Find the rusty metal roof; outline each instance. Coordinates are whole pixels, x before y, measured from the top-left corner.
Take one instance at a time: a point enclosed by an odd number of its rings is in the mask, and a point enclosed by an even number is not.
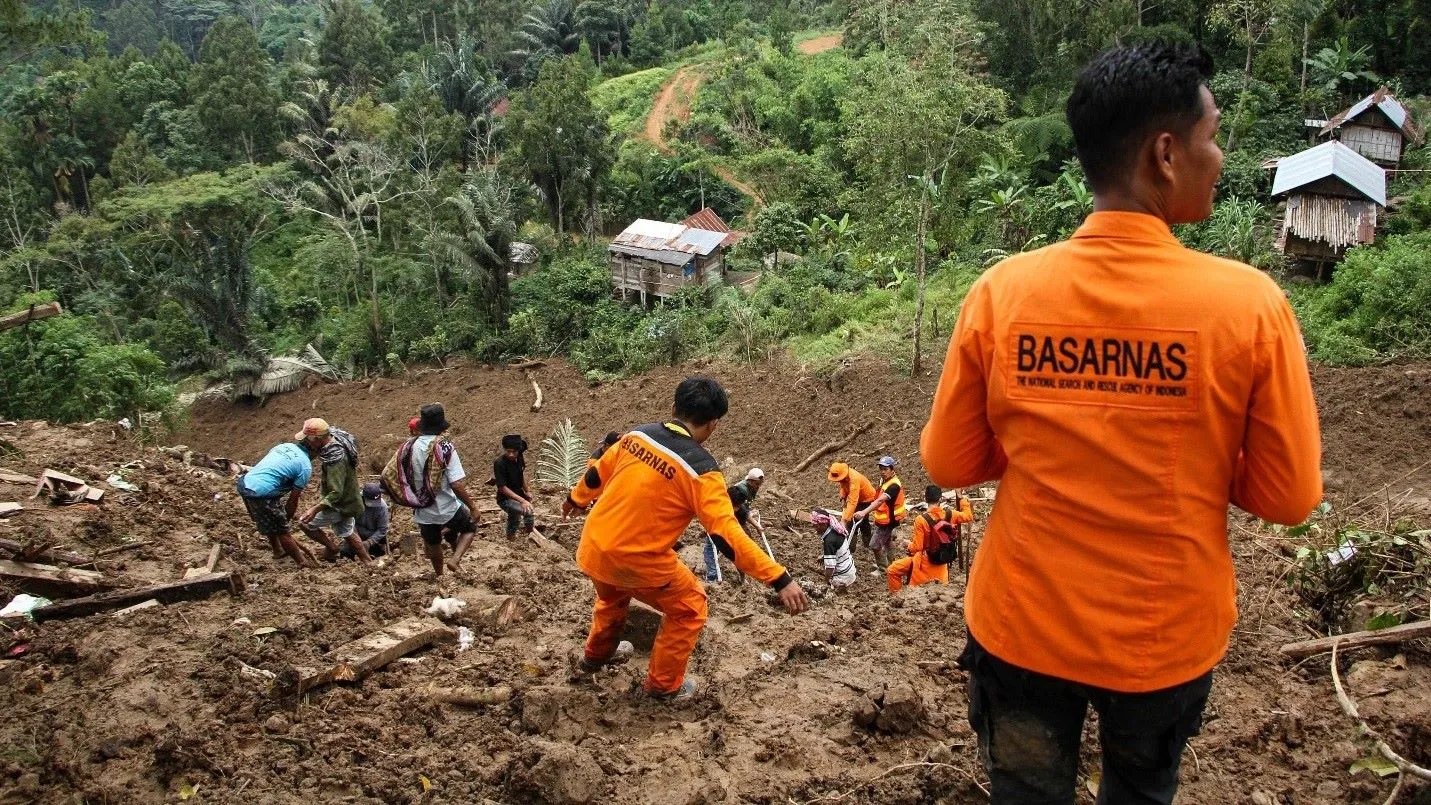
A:
[[[635,254],[667,264],[683,265],[693,256],[707,256],[723,245],[728,233],[707,230],[683,225],[638,218],[611,242],[610,249],[629,254]]]

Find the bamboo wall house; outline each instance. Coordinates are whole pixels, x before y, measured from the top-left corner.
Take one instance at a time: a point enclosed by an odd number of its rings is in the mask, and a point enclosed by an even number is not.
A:
[[[1275,247],[1291,258],[1313,264],[1319,276],[1327,265],[1341,260],[1349,247],[1373,241],[1380,211],[1386,204],[1386,175],[1383,169],[1341,142],[1333,140],[1282,159],[1277,163],[1272,192],[1274,198],[1285,197],[1285,211]]]

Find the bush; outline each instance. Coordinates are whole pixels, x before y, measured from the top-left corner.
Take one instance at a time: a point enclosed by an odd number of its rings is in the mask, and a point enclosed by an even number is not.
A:
[[[1390,237],[1377,246],[1352,248],[1328,285],[1299,299],[1306,337],[1314,357],[1328,364],[1361,365],[1395,359],[1425,358],[1431,355],[1431,273],[1425,270],[1431,259],[1431,233]]]
[[[0,333],[0,417],[68,422],[127,417],[138,423],[140,412],[165,410],[175,398],[162,360],[143,347],[130,344],[106,345],[95,334],[96,324],[87,318],[64,315]]]

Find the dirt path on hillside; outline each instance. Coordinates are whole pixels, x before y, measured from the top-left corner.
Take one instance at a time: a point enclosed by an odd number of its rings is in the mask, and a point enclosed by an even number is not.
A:
[[[110,424],[64,427],[28,422],[0,430],[12,451],[0,459],[4,470],[34,475],[49,467],[98,483],[119,470],[135,490],[110,489],[101,504],[52,507],[26,498],[33,486],[0,483],[3,499],[24,500],[25,511],[0,522],[0,536],[90,553],[136,544],[103,560],[98,570],[124,587],[176,579],[220,544],[219,570],[241,570],[248,582],[244,594],[173,603],[134,612],[0,627],[0,651],[28,639],[29,653],[0,663],[0,802],[409,803],[507,802],[664,805],[838,801],[855,805],[988,802],[967,716],[967,681],[953,663],[963,644],[962,581],[889,595],[862,552],[857,586],[847,595],[821,597],[805,616],[787,617],[751,582],[710,587],[710,617],[691,663],[703,691],[684,707],[656,706],[635,694],[650,656],[646,649],[587,684],[569,684],[566,659],[581,643],[591,606],[591,587],[572,561],[580,526],[558,522],[559,488],[537,494],[539,525],[555,544],[506,539],[496,516],[486,514],[459,578],[423,579],[409,510],[394,509],[393,534],[402,535],[408,554],[371,569],[343,563],[300,572],[272,558],[253,532],[230,477],[194,451],[252,462],[315,415],[356,434],[366,480],[405,435],[405,422],[423,402],[442,401],[480,510],[491,507],[490,464],[503,433],[523,433],[534,447],[567,417],[587,440],[667,415],[675,382],[693,370],[719,377],[731,394],[731,411],[708,445],[731,480],[756,464],[768,473],[758,501],[775,555],[803,581],[820,576],[816,536],[806,527],[786,528],[785,510],[835,502],[822,460],[797,475],[791,467],[854,423],[875,422],[870,431],[836,456],[869,470],[883,453],[899,457],[906,487],[923,488],[917,443],[938,377],[909,378],[871,360],[853,360],[827,379],[794,365],[706,362],[595,385],[560,360],[534,371],[546,399],[541,413],[530,412],[532,385],[516,370],[458,364],[446,371],[315,386],[250,406],[202,401],[191,411],[185,451],[148,448]],[[1305,616],[1287,586],[1286,540],[1233,512],[1241,620],[1216,678],[1204,725],[1183,765],[1180,802],[1217,805],[1316,803],[1383,802],[1394,781],[1347,769],[1368,752],[1336,704],[1324,657],[1296,665],[1277,659],[1277,645],[1307,635]],[[1431,366],[1314,370],[1334,505],[1365,497],[1427,504]],[[437,594],[519,596],[527,612],[508,628],[488,628],[465,614],[456,622],[477,632],[471,648],[443,641],[352,683],[317,688],[300,698],[284,695],[261,675],[330,664],[338,647],[421,612]],[[1415,645],[1348,656],[1344,679],[1373,725],[1414,762],[1431,763],[1431,656]],[[491,704],[458,707],[438,701],[433,688],[506,691]],[[865,727],[862,720],[886,687],[904,708]],[[1090,742],[1080,758],[1079,804],[1100,756]],[[701,533],[692,527],[679,550],[683,562],[699,568]],[[993,503],[976,499],[976,540]],[[1418,802],[1428,789],[1409,782],[1399,802]],[[20,588],[0,580],[0,604]]]
[[[800,43],[797,47],[798,52],[805,55],[815,55],[840,46],[842,42],[842,34],[836,33],[807,40]]]

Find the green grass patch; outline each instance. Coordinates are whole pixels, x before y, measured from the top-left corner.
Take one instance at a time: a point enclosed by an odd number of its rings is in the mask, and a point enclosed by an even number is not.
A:
[[[640,132],[661,86],[674,71],[669,67],[656,67],[603,81],[591,91],[592,103],[607,115],[609,125],[613,131],[634,134]]]

